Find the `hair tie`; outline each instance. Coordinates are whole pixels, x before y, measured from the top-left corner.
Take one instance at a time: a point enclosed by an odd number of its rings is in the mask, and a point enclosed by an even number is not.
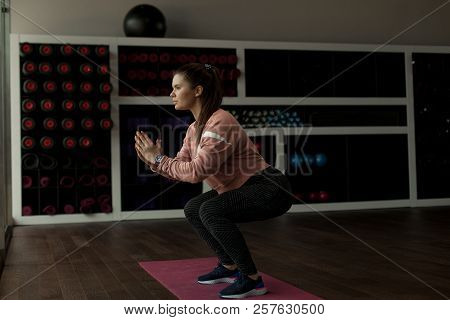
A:
[[[212,66],[209,64],[204,64],[205,67],[207,71],[211,71],[212,70]]]

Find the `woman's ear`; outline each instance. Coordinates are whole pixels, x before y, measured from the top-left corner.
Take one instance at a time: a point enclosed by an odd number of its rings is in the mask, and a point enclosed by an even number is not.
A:
[[[202,95],[203,91],[203,86],[199,85],[197,85],[194,90],[195,92],[195,97],[198,97]]]

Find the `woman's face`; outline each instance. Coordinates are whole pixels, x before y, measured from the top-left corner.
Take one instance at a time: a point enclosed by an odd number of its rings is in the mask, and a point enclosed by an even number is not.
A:
[[[173,90],[170,95],[174,104],[176,110],[190,110],[194,105],[198,96],[195,89],[191,88],[191,84],[187,81],[183,75],[179,74],[175,74],[172,81],[172,86]]]

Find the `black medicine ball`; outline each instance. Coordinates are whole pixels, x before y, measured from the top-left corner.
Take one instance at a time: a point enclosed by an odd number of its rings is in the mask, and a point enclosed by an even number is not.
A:
[[[132,8],[125,17],[123,26],[126,36],[131,37],[164,37],[166,30],[166,25],[164,16],[160,10],[153,6],[144,4],[142,4]]]

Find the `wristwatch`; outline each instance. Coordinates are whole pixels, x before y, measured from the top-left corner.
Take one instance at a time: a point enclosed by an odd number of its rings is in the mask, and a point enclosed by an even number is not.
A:
[[[162,160],[162,158],[165,156],[162,154],[160,154],[156,156],[155,159],[155,164],[158,165],[159,165]]]

